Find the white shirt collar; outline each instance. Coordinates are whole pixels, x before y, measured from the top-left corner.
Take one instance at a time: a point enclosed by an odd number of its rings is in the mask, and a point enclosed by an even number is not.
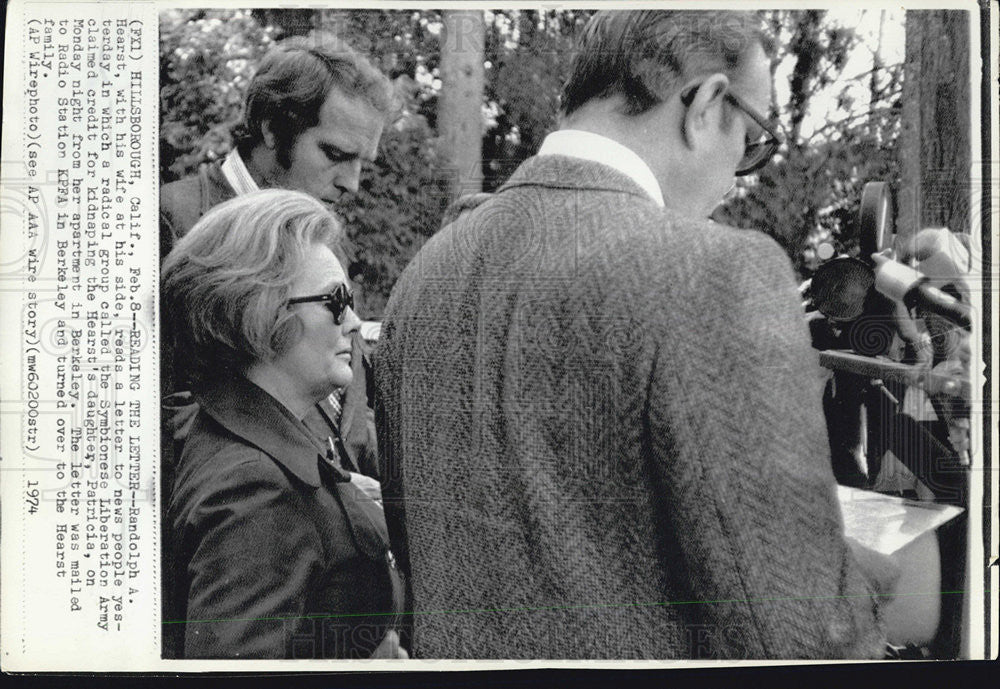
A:
[[[537,155],[563,155],[606,165],[624,174],[634,181],[662,208],[664,204],[661,190],[655,176],[647,164],[631,149],[607,137],[595,133],[579,130],[566,129],[553,132],[546,136]]]
[[[237,196],[259,191],[259,187],[246,167],[237,149],[234,148],[226,157],[221,167],[221,170],[227,181],[236,193]]]

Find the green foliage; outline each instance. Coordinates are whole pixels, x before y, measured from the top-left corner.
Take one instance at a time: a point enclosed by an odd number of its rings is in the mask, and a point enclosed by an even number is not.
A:
[[[865,125],[843,132],[843,138],[823,142],[810,149],[802,149],[763,168],[756,176],[756,180],[741,183],[734,195],[713,216],[716,220],[735,226],[763,230],[774,238],[786,251],[800,276],[808,275],[816,268],[815,246],[824,241],[832,243],[839,252],[854,253],[858,246],[857,212],[865,182],[883,180],[898,184],[898,168],[894,149],[881,144],[877,129]]]
[[[353,269],[360,274],[354,279],[361,285],[359,311],[363,317],[374,317],[381,314],[391,289],[399,275],[426,240],[440,228],[441,218],[450,200],[449,188],[442,163],[434,147],[428,144],[432,135],[423,117],[413,116],[400,121],[384,134],[378,159],[363,175],[359,192],[337,209],[338,215],[344,219],[355,260]]]
[[[273,43],[273,30],[263,28],[245,11],[208,11],[170,10],[160,14],[160,48],[161,176],[164,183],[178,179],[195,170],[200,163],[218,159],[232,147],[230,130],[239,120],[246,88],[260,58]]]
[[[413,78],[421,64],[432,72],[440,63],[440,44],[434,28],[441,22],[441,12],[431,10],[409,11],[339,10],[335,11],[323,11],[316,14],[316,23],[323,29],[349,38],[356,49],[369,55],[374,63],[393,79],[403,75]]]
[[[769,12],[765,18],[776,47],[772,63],[773,72],[782,64],[791,65],[788,75],[788,100],[777,107],[777,121],[785,142],[774,161],[751,177],[740,179],[734,193],[712,216],[722,223],[765,231],[784,248],[801,277],[808,276],[817,266],[815,247],[822,242],[831,243],[838,252],[857,253],[857,214],[864,183],[884,180],[898,185],[899,171],[896,143],[900,124],[900,65],[882,67],[877,55],[873,71],[851,77],[842,75],[850,53],[860,41],[853,30],[833,24],[819,11]],[[806,134],[803,130],[807,119],[821,122],[825,113],[827,121]],[[867,103],[856,103],[859,92],[867,96]],[[822,99],[817,96],[827,88],[833,88]]]
[[[485,101],[497,109],[496,121],[485,134],[483,145],[484,191],[493,191],[505,181],[520,163],[538,150],[545,135],[555,128],[559,93],[569,74],[569,59],[577,34],[593,11],[577,10],[539,12],[535,11],[513,10],[494,12],[487,26],[485,57],[488,65]]]
[[[777,60],[789,59],[794,62],[789,79],[790,95],[786,110],[789,122],[788,130],[790,144],[794,147],[799,145],[799,130],[809,111],[809,103],[815,92],[830,85],[838,76],[846,63],[849,52],[857,43],[857,37],[852,30],[826,24],[823,11],[811,10],[798,12],[774,12],[770,25],[776,33],[778,49]],[[784,45],[779,41],[782,30],[790,33],[790,38]]]

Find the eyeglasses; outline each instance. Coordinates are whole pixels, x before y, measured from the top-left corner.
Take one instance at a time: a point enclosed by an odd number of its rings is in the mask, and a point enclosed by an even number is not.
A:
[[[330,311],[333,315],[335,324],[341,325],[347,308],[354,308],[353,292],[346,285],[341,283],[336,286],[332,291],[326,294],[292,298],[287,301],[287,305],[315,302],[322,302]]]
[[[734,175],[741,176],[749,174],[763,167],[774,155],[781,143],[780,135],[773,128],[769,122],[742,99],[728,90],[724,96],[725,100],[744,113],[758,125],[763,130],[760,138],[754,142],[746,141],[744,154],[737,167]]]
[[[743,176],[751,173],[763,167],[774,155],[781,143],[781,137],[767,120],[741,98],[728,90],[724,95],[724,99],[746,115],[763,129],[760,140],[754,142],[746,141],[743,156],[739,162],[734,174],[738,176]],[[692,88],[681,96],[682,105],[690,106],[700,85]]]

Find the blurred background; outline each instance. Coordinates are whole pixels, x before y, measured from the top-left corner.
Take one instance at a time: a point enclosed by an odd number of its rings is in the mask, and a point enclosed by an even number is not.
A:
[[[384,135],[378,158],[363,174],[358,195],[336,209],[344,221],[356,260],[350,272],[359,286],[361,317],[378,319],[395,280],[425,240],[438,230],[445,207],[461,193],[496,190],[522,161],[536,152],[546,134],[556,126],[557,97],[568,70],[573,42],[591,11],[395,11],[261,9],[253,10],[171,10],[160,14],[161,183],[193,173],[199,164],[222,157],[232,146],[231,129],[238,122],[245,90],[259,60],[276,40],[318,28],[338,33],[371,58],[394,82],[401,107],[399,117]],[[912,11],[769,11],[761,14],[775,42],[773,116],[786,140],[775,160],[756,174],[742,179],[713,216],[721,222],[768,232],[785,248],[801,278],[808,278],[817,265],[816,247],[826,241],[839,252],[857,251],[857,207],[865,181],[880,179],[897,185],[907,152],[901,142],[904,84],[905,23]]]

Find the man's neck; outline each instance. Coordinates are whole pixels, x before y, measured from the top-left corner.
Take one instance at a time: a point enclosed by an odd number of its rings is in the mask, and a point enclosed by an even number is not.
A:
[[[275,152],[259,144],[253,148],[248,155],[241,155],[245,166],[247,170],[260,189],[274,188],[274,171],[278,165]]]
[[[633,151],[647,166],[655,178],[664,206],[676,212],[702,218],[706,216],[688,207],[685,168],[678,160],[677,153],[684,150],[682,112],[678,112],[679,105],[674,101],[664,102],[637,116],[622,115],[624,101],[620,96],[587,103],[560,123],[560,129],[574,129],[595,133],[610,139]]]
[[[587,103],[571,115],[563,119],[560,123],[559,129],[569,129],[589,132],[606,137],[636,152],[646,160],[643,149],[641,131],[645,126],[642,116],[630,117],[621,114],[622,100],[616,97]]]
[[[615,170],[629,178],[641,188],[660,207],[664,206],[660,185],[655,175],[640,155],[632,149],[598,132],[564,128],[554,132],[547,136],[538,152],[538,156],[558,155],[597,163]]]
[[[629,117],[621,114],[620,109],[622,103],[619,98],[588,102],[578,111],[560,122],[560,130],[569,129],[593,133],[609,139],[629,149],[639,156],[654,174],[662,186],[662,182],[659,178],[658,162],[647,142],[653,139],[646,132],[650,125],[645,116]]]

